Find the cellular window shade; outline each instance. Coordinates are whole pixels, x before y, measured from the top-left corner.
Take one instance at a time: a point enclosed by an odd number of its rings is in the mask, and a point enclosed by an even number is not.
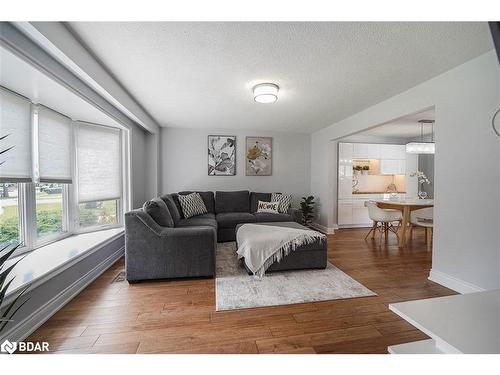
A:
[[[0,152],[5,150],[13,146],[14,147],[0,155],[0,182],[28,182],[32,180],[31,135],[31,113],[30,104],[27,100],[20,97],[0,88],[0,138],[6,137],[0,141]]]
[[[92,125],[85,123],[78,123],[77,140],[77,163],[78,185],[78,197],[79,203],[117,199],[121,197],[121,143],[120,130],[108,127]]]
[[[38,113],[38,153],[39,157],[38,161],[40,182],[59,183],[72,183],[71,165],[72,124],[70,119],[54,111],[44,107],[40,107]]]

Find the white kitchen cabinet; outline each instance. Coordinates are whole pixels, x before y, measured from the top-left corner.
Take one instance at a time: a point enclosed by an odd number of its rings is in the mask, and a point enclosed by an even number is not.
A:
[[[400,175],[404,175],[406,172],[406,161],[403,159],[383,159],[381,160],[380,161],[380,174],[385,175],[393,175],[397,174]]]
[[[380,157],[380,159],[391,159],[404,160],[406,157],[406,149],[405,145],[382,144],[379,145]]]
[[[353,146],[353,158],[356,159],[379,159],[380,157],[380,146],[381,145],[377,144],[354,143]]]
[[[338,224],[341,225],[348,225],[352,224],[353,219],[352,215],[353,211],[352,203],[350,202],[345,202],[339,201],[338,204]]]
[[[350,198],[352,195],[353,173],[353,165],[352,161],[353,149],[353,143],[339,143],[338,156],[338,194],[339,198]]]
[[[365,200],[369,199],[353,199],[351,200],[340,200],[338,203],[338,224],[345,226],[356,226],[363,225],[370,226],[372,222],[369,217],[368,210],[364,205]]]
[[[338,144],[339,150],[339,163],[343,164],[348,163],[352,164],[353,152],[353,144],[351,143],[340,143]]]
[[[352,224],[358,225],[363,224],[371,224],[372,222],[369,217],[368,213],[368,209],[364,206],[365,200],[355,200],[354,202],[353,200],[352,219]]]

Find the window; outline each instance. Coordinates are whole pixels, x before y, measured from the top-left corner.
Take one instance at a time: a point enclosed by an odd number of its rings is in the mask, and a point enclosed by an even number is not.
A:
[[[65,208],[63,196],[65,189],[64,184],[52,183],[41,183],[35,185],[36,203],[36,224],[37,238],[40,239],[61,234],[66,231]]]
[[[82,227],[89,227],[103,225],[114,225],[118,224],[118,212],[119,200],[108,200],[106,201],[98,201],[79,204],[79,225]]]
[[[79,227],[86,228],[96,226],[104,226],[115,225],[119,224],[120,200],[122,193],[122,146],[121,132],[117,129],[85,123],[78,123],[77,134],[77,166]]]
[[[19,193],[18,184],[12,183],[1,183],[0,186],[0,249],[4,248],[7,245],[21,242],[20,230],[19,199]]]
[[[77,121],[40,104],[33,104],[27,99],[0,86],[0,249],[7,245],[22,244],[17,253],[31,250],[75,233],[86,232],[120,226],[123,222],[122,215],[127,207],[128,186],[124,180],[128,175],[124,170],[124,164],[128,163],[128,132],[117,128]]]

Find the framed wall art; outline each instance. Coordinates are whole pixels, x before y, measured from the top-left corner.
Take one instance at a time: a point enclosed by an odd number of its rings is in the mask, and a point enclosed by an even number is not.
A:
[[[214,135],[208,135],[208,176],[232,176],[236,175],[236,136]]]
[[[272,151],[272,137],[246,137],[246,176],[272,176],[272,157],[273,159]]]

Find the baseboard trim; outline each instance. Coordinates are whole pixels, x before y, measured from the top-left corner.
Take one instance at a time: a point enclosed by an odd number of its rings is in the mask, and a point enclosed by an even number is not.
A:
[[[107,258],[86,274],[62,291],[9,330],[0,340],[1,342],[5,338],[9,338],[9,340],[18,342],[24,340],[58,311],[63,307],[98,277],[124,255],[124,248],[123,246]]]
[[[471,293],[485,291],[485,289],[471,283],[462,280],[455,277],[439,271],[431,269],[429,275],[428,279],[439,284],[455,291],[461,294]]]
[[[310,225],[315,229],[325,234],[334,234],[334,230],[337,228],[329,228],[318,223],[314,223],[314,222]]]

